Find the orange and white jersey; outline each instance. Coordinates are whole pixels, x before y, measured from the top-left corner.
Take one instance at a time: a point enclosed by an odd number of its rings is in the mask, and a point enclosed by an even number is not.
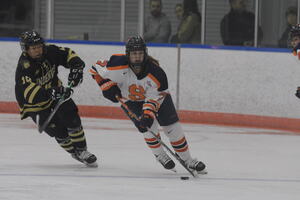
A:
[[[149,61],[146,65],[147,65],[145,72],[137,77],[137,76],[131,69],[128,64],[126,56],[122,54],[111,55],[111,59],[107,62],[98,62],[95,64],[98,69],[100,68],[96,65],[102,66],[102,70],[98,71],[100,75],[103,79],[109,79],[117,84],[121,91],[122,97],[128,100],[133,101],[145,101],[143,109],[150,109],[155,111],[159,111],[158,110],[165,97],[168,92],[168,82],[166,74],[163,70],[157,63]],[[106,67],[103,66],[106,64]]]

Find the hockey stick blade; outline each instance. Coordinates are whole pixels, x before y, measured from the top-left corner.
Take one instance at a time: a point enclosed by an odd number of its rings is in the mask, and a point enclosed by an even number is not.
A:
[[[198,174],[192,173],[194,172],[190,169],[188,167],[184,161],[175,153],[158,137],[155,133],[148,129],[147,128],[148,132],[149,132],[157,139],[170,154],[186,169],[194,178],[198,178],[199,177]],[[122,106],[127,110],[128,114],[136,120],[139,121],[139,118],[135,115],[137,114],[133,113],[125,103],[122,98],[121,98],[117,96],[116,97],[119,101]]]

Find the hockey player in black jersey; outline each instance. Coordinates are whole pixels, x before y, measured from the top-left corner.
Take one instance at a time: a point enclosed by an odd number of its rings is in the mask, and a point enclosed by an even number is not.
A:
[[[122,108],[135,125],[139,131],[143,133],[144,139],[158,161],[167,169],[174,169],[175,164],[162,147],[159,137],[158,125],[162,127],[164,132],[169,139],[172,146],[175,151],[191,170],[194,170],[199,173],[205,173],[205,163],[192,158],[190,153],[185,135],[179,122],[178,116],[168,89],[168,82],[167,77],[164,71],[160,66],[157,60],[148,55],[146,45],[143,39],[139,36],[130,38],[126,45],[126,55],[118,54],[111,56],[104,71],[102,66],[103,62],[97,62],[90,70],[91,75],[96,81],[102,90],[103,96],[113,102],[119,102],[116,97],[120,97],[126,101],[126,105],[135,115],[139,117],[139,120],[135,119],[123,105]],[[152,133],[156,134],[158,138],[154,137]]]
[[[292,51],[294,56],[297,56],[298,60],[300,60],[300,24],[295,24],[297,25],[292,26],[290,32],[289,38],[291,43],[292,48],[293,46],[293,51]],[[298,87],[295,94],[299,99],[300,97],[300,86],[298,86]]]
[[[20,108],[21,119],[29,117],[37,124],[42,125],[52,111],[52,110],[63,95],[67,100],[60,107],[44,131],[50,136],[55,138],[59,145],[75,159],[89,166],[93,167],[97,167],[96,156],[87,151],[87,146],[85,136],[76,104],[70,97],[73,91],[70,87],[63,87],[62,83],[58,77],[58,68],[60,65],[70,69],[68,80],[68,84],[73,87],[77,86],[82,82],[83,76],[83,69],[85,64],[75,52],[69,48],[63,47],[59,47],[55,45],[46,45],[42,37],[35,31],[26,31],[20,35],[20,44],[22,51],[15,74],[15,90],[16,98]]]

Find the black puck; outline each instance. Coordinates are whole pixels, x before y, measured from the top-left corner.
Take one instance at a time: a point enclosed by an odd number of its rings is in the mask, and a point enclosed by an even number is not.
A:
[[[188,180],[190,178],[186,176],[183,176],[179,178],[182,180]]]

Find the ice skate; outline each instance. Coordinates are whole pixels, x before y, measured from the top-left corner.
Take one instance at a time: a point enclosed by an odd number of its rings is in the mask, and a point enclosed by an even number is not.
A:
[[[165,169],[171,170],[175,172],[176,172],[175,168],[175,164],[173,160],[164,152],[163,153],[156,155],[155,155],[158,162],[162,164]]]
[[[195,159],[191,159],[187,161],[186,162],[187,167],[188,167],[192,170],[196,171],[199,174],[207,174],[207,171],[205,169],[206,167],[204,163]]]
[[[90,167],[98,167],[98,165],[96,161],[97,159],[97,157],[93,154],[85,150],[83,151],[78,151],[75,153],[73,153],[71,154],[73,158],[85,164]]]

